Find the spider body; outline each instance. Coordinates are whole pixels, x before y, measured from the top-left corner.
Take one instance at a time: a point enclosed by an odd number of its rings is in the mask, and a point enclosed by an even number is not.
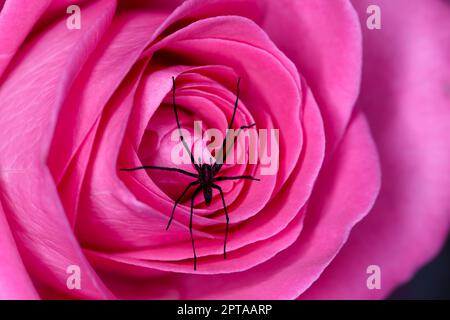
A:
[[[202,187],[202,189],[206,206],[209,206],[212,200],[212,196],[213,176],[214,178],[213,173],[212,166],[208,164],[202,164],[200,169],[200,178],[199,180]]]
[[[199,192],[203,193],[206,207],[211,204],[213,196],[213,189],[217,190],[221,197],[226,219],[226,226],[224,242],[224,259],[226,259],[226,246],[228,234],[229,222],[228,212],[222,188],[216,183],[220,181],[245,179],[250,180],[261,181],[251,176],[217,176],[225,160],[227,155],[231,148],[225,150],[228,132],[224,139],[219,153],[223,160],[221,163],[216,162],[212,164],[201,163],[201,159],[196,163],[188,145],[186,144],[180,127],[175,97],[175,78],[172,76],[173,87],[172,92],[173,106],[178,129],[181,142],[182,142],[190,157],[192,163],[197,173],[190,172],[176,168],[153,166],[145,166],[133,168],[125,168],[120,171],[129,171],[153,169],[177,172],[197,179],[188,184],[188,185],[177,199],[174,204],[171,215],[166,228],[168,230],[174,217],[174,213],[176,208],[190,188],[196,187],[191,197],[190,214],[190,222],[189,226],[192,245],[194,258],[194,270],[196,270],[197,264],[197,257],[194,243],[193,228],[193,218],[194,200]],[[240,79],[238,79],[236,98],[232,117],[228,129],[231,129],[235,116],[238,105],[239,95],[239,87]],[[248,129],[256,125],[252,125],[240,127],[235,137],[244,129]]]

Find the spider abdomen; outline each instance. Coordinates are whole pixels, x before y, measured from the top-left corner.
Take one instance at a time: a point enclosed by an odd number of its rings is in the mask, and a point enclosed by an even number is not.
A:
[[[212,200],[212,191],[213,177],[213,173],[212,166],[208,164],[202,164],[200,168],[200,182],[204,196],[205,202],[206,205],[209,206]]]
[[[212,200],[212,188],[209,186],[205,185],[204,187],[203,185],[203,192],[206,206],[209,206]]]

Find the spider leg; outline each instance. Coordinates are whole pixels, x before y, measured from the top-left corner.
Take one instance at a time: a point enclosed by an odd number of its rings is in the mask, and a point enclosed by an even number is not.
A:
[[[194,192],[191,199],[191,205],[190,218],[190,222],[189,226],[191,239],[194,256],[194,270],[196,270],[197,263],[197,259],[194,242],[193,232],[192,227],[193,217],[193,213],[194,201],[195,197],[202,188],[200,185]]]
[[[220,164],[216,162],[213,167],[214,174],[215,173],[217,173],[221,168],[224,163],[225,163],[226,159],[234,144],[234,142],[230,144],[224,155],[223,154],[223,148],[225,148],[226,142],[227,137],[225,137],[221,148],[219,152],[219,156],[216,158],[219,159],[223,157],[223,159]],[[235,136],[236,139],[242,131],[244,129],[248,129],[253,127],[257,124],[254,123],[253,124],[246,126],[241,126],[237,132]],[[228,131],[227,134],[228,136]]]
[[[236,91],[236,98],[234,106],[234,108],[231,120],[229,124],[228,129],[231,129],[234,121],[235,115],[237,110],[240,92],[240,76],[238,79]],[[229,130],[228,130],[226,135],[224,138],[220,151],[219,150],[220,157],[217,157],[217,159],[219,159],[223,157],[223,151],[226,145],[227,138],[229,133]],[[225,162],[225,158],[222,162],[221,160],[222,163]]]
[[[226,246],[228,234],[229,224],[229,217],[226,204],[225,201],[222,189],[219,185],[213,184],[212,187],[213,188],[217,189],[219,192],[222,200],[225,213],[226,221],[226,229],[224,241],[224,259],[226,259]]]
[[[229,125],[227,133],[224,139],[220,150],[216,159],[221,159],[220,164],[216,163],[215,163],[213,168],[213,172],[216,173],[220,170],[223,164],[226,160],[226,158],[230,151],[234,143],[233,142],[227,150],[226,148],[227,140],[230,131],[229,131],[232,127],[235,117],[238,106],[239,97],[240,93],[240,78],[238,78],[236,93],[236,98],[234,106],[233,114]],[[242,130],[250,128],[256,125],[257,124],[250,124],[252,125],[245,126],[241,126],[235,136],[237,138]],[[222,154],[224,149],[226,149],[225,153],[226,154]]]
[[[175,168],[164,167],[154,166],[140,166],[142,167],[128,168],[122,168],[119,170],[124,171],[133,171],[145,169],[154,169],[168,171],[172,171],[180,173],[186,175],[196,178],[198,178],[198,175],[181,169]]]
[[[226,176],[214,178],[212,180],[213,182],[218,181],[235,180],[243,179],[247,179],[256,181],[260,181],[260,179],[259,178],[255,178],[251,176],[247,176],[243,175],[245,176]]]
[[[168,230],[170,226],[173,219],[175,210],[180,201],[181,201],[183,197],[186,193],[191,187],[196,185],[200,183],[200,181],[196,181],[189,183],[189,184],[184,190],[180,196],[176,200],[172,210],[171,216],[167,225],[166,230]]]
[[[229,125],[229,129],[231,129],[233,124],[236,112],[238,107],[238,103],[240,92],[240,76],[238,79],[236,91],[236,98],[234,106],[233,114]]]
[[[176,103],[175,96],[175,91],[176,87],[175,82],[175,77],[172,77],[173,88],[172,89],[172,94],[173,106],[177,125],[179,133],[180,139],[182,142],[190,157],[192,165],[196,168],[197,171],[201,170],[200,169],[198,165],[195,162],[193,155],[186,142],[184,139],[180,125],[179,120]]]

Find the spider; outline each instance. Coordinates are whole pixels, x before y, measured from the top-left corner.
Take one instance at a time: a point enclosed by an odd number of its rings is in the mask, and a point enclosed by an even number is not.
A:
[[[226,151],[224,155],[223,152],[226,147],[227,138],[233,123],[238,106],[240,78],[239,77],[237,83],[236,98],[234,108],[231,120],[229,124],[227,133],[223,140],[222,145],[219,151],[217,159],[223,158],[224,161],[212,163],[212,159],[210,159],[210,164],[202,163],[200,157],[197,164],[195,161],[193,155],[185,140],[181,130],[175,98],[176,85],[174,76],[172,78],[172,94],[173,108],[181,142],[188,153],[191,162],[197,173],[193,173],[177,168],[154,166],[144,166],[132,168],[124,168],[119,170],[124,171],[130,171],[152,169],[177,172],[192,177],[196,179],[187,186],[175,202],[166,229],[168,230],[173,219],[175,210],[177,206],[191,187],[197,186],[191,196],[190,217],[189,227],[194,257],[194,270],[197,270],[197,259],[192,226],[193,220],[193,214],[194,200],[197,194],[202,190],[206,206],[210,205],[213,195],[213,189],[217,189],[220,194],[226,218],[226,227],[224,241],[224,259],[226,259],[226,248],[229,225],[229,216],[222,188],[216,183],[220,181],[245,179],[259,181],[261,180],[248,175],[236,176],[217,176],[222,167],[227,155],[231,149],[231,145]],[[242,130],[251,128],[257,124],[253,124],[246,126],[241,126],[235,135],[236,139]]]

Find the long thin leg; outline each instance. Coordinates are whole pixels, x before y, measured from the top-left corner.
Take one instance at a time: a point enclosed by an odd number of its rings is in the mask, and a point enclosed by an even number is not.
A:
[[[256,181],[260,181],[260,179],[252,177],[253,176],[222,176],[224,177],[220,177],[214,178],[212,180],[213,182],[220,181],[234,180],[247,179]]]
[[[195,161],[190,149],[184,139],[180,125],[179,120],[176,103],[175,96],[175,91],[176,87],[175,82],[175,77],[172,77],[173,86],[172,90],[172,94],[173,106],[176,119],[176,121],[179,133],[180,139],[182,142],[190,157],[192,165],[199,171],[199,168]]]
[[[225,213],[226,221],[226,229],[224,243],[224,259],[226,259],[226,246],[228,234],[229,224],[229,217],[223,193],[222,188],[218,185],[213,184],[212,187],[218,190],[222,199],[224,209]]]
[[[241,126],[237,132],[235,136],[235,138],[238,138],[243,129],[248,129],[253,127],[257,125],[254,122],[253,124],[246,126]],[[226,159],[226,158],[233,147],[234,143],[235,142],[233,142],[226,151],[224,157],[223,163],[225,163]]]
[[[236,98],[234,106],[233,114],[229,125],[228,129],[231,129],[234,121],[235,115],[237,110],[239,97],[240,93],[240,76],[238,79],[236,91]]]
[[[145,169],[154,169],[168,171],[172,171],[180,173],[186,175],[196,178],[200,177],[199,176],[190,172],[181,169],[175,168],[164,167],[154,166],[140,166],[142,167],[128,168],[122,168],[119,170],[124,171],[133,171]]]
[[[175,210],[177,206],[182,199],[183,197],[186,193],[191,187],[196,185],[200,183],[200,181],[196,181],[192,182],[186,187],[182,193],[177,199],[173,207],[172,211],[171,216],[167,225],[166,230],[168,230],[170,226],[173,219]]]
[[[237,110],[240,92],[240,78],[238,78],[237,86],[236,91],[236,99],[235,101],[233,113],[228,128],[229,129],[231,129],[234,121],[235,115]],[[224,156],[222,163],[225,162],[225,157],[227,157],[223,155],[223,151],[226,145],[227,137],[228,139],[229,130],[227,130],[226,136],[224,138],[220,151],[219,150],[219,155],[217,159],[221,159]]]
[[[193,230],[192,228],[193,224],[193,213],[194,201],[195,197],[202,187],[200,185],[194,192],[191,199],[191,203],[190,220],[190,224],[189,226],[191,239],[194,256],[194,270],[196,270],[197,263],[197,259],[195,247],[194,243]]]
[[[221,148],[218,155],[217,159],[221,159],[223,155],[223,159],[220,164],[216,162],[213,167],[213,170],[214,174],[218,172],[221,168],[224,163],[225,163],[226,159],[234,144],[234,142],[229,146],[224,155],[223,154],[223,149],[225,146],[226,142],[226,138],[225,137],[224,143]],[[235,136],[236,139],[242,131],[244,129],[248,129],[255,126],[256,125],[255,123],[247,126],[241,126],[237,132]]]

